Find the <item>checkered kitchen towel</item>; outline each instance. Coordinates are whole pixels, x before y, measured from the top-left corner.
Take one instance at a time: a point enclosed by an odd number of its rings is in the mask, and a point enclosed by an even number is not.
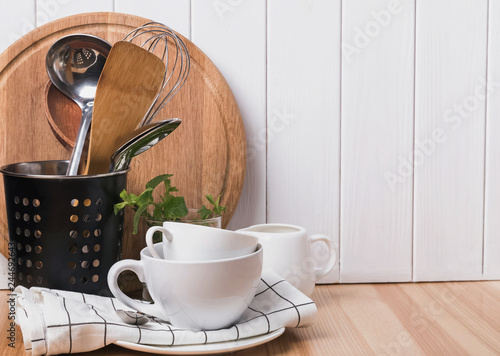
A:
[[[235,340],[269,333],[282,327],[309,327],[314,321],[317,310],[314,302],[272,271],[267,271],[263,274],[256,296],[237,324],[227,329],[211,331],[194,331],[180,329],[161,320],[148,316],[150,320],[140,326],[124,322],[116,312],[117,309],[130,310],[114,298],[41,288],[33,288],[16,287],[17,305],[16,319],[22,330],[26,350],[34,355],[73,353],[95,350],[117,341],[124,341],[143,344],[160,345],[176,345],[201,344]]]

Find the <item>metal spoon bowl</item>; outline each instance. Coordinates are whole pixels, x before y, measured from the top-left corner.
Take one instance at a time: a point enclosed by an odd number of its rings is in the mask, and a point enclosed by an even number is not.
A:
[[[151,123],[141,127],[133,132],[122,140],[122,143],[111,157],[111,163],[109,172],[119,171],[127,169],[129,166],[132,158],[146,151],[155,145],[175,130],[181,123],[181,119],[174,118]]]
[[[63,37],[56,41],[50,48],[46,56],[46,69],[49,77],[53,84],[63,93],[74,101],[82,110],[82,116],[70,162],[66,175],[77,175],[78,168],[86,137],[91,121],[93,104],[98,81],[111,47],[108,42],[96,36],[85,34],[75,34]]]

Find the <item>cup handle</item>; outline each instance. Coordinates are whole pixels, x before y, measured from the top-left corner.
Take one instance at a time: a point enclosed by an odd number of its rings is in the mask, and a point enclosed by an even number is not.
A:
[[[122,271],[130,270],[135,273],[141,282],[145,281],[142,262],[135,260],[123,260],[114,264],[109,270],[107,279],[110,290],[116,298],[118,300],[134,310],[142,312],[151,315],[158,315],[158,310],[154,304],[142,303],[133,299],[132,299],[123,293],[118,286],[118,277]]]
[[[169,242],[172,242],[173,237],[170,231],[165,228],[161,226],[153,226],[147,230],[146,236],[146,240],[147,246],[152,256],[156,258],[161,258],[154,247],[153,239],[154,233],[158,231],[162,232],[162,242],[165,235]]]
[[[325,235],[318,234],[309,236],[309,241],[312,247],[314,243],[322,241],[327,244],[329,254],[328,259],[325,264],[321,267],[315,269],[315,283],[331,271],[334,267],[337,261],[337,255],[335,247],[333,243],[330,238]]]

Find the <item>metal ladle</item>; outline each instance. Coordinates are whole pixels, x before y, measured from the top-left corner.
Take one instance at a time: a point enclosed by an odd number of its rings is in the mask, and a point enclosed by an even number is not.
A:
[[[175,118],[156,122],[143,126],[132,132],[126,137],[122,141],[119,147],[111,157],[111,164],[109,172],[119,171],[127,169],[129,166],[132,158],[146,151],[158,143],[176,129],[181,123],[180,119]]]
[[[46,70],[51,81],[59,90],[71,99],[82,109],[82,116],[68,168],[66,175],[76,175],[77,173],[87,133],[91,122],[94,99],[98,81],[111,47],[108,42],[96,36],[85,34],[76,34],[63,37],[56,41],[50,48],[46,56]]]

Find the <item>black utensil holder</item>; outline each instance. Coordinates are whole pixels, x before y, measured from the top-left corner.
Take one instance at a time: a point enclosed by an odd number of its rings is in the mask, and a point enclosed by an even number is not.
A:
[[[27,287],[37,286],[102,295],[111,295],[107,282],[107,274],[111,266],[121,258],[123,223],[123,210],[116,216],[113,211],[113,204],[120,202],[119,194],[126,186],[127,171],[91,176],[65,176],[68,161],[42,161],[11,164],[0,168],[4,178],[5,196],[10,245],[15,248],[14,258],[16,263],[15,284]]]

